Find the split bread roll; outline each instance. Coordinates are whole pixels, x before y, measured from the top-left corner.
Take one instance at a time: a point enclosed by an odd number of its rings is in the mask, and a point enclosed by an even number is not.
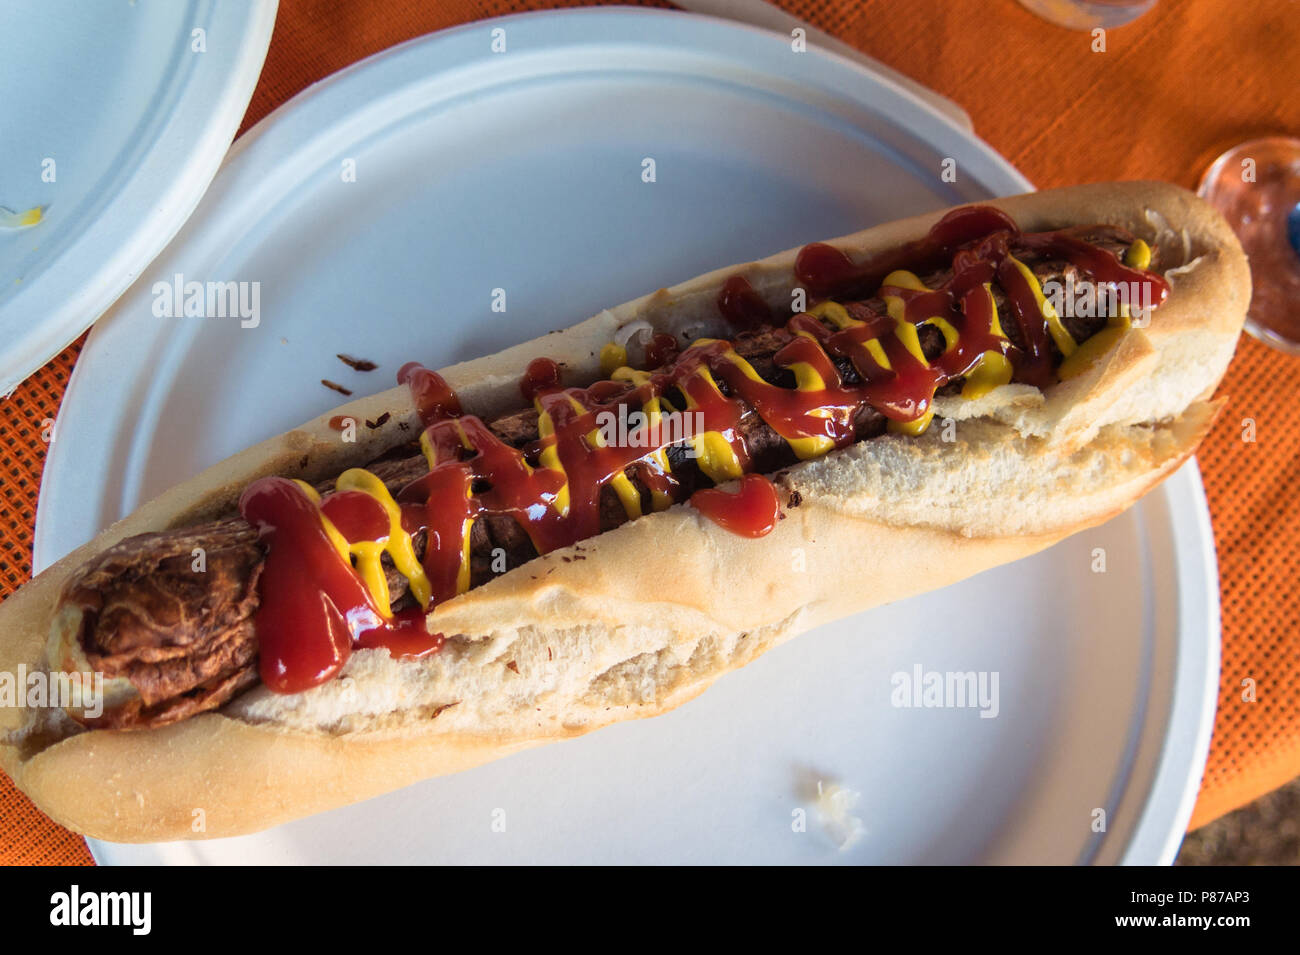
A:
[[[1251,294],[1247,262],[1231,230],[1212,208],[1180,188],[1154,181],[1081,186],[992,201],[1027,232],[1098,223],[1120,226],[1156,246],[1172,292],[1145,328],[1130,327],[1089,371],[1043,390],[1006,384],[979,399],[939,398],[936,413],[957,423],[916,437],[887,434],[779,472],[784,518],[761,540],[738,537],[681,504],[540,557],[435,608],[429,629],[449,635],[443,651],[419,660],[394,659],[384,650],[356,650],[339,677],[302,693],[276,694],[260,684],[220,708],[160,729],[83,730],[60,710],[0,709],[0,765],[43,811],[62,824],[96,838],[133,842],[236,835],[378,795],[425,778],[465,769],[524,748],[583,734],[618,720],[660,715],[790,637],[819,624],[950,583],[1024,556],[1120,513],[1188,458],[1213,422],[1219,405],[1210,400],[1234,350]],[[410,439],[421,425],[407,388],[401,387],[344,406],[216,465],[150,502],[32,580],[0,606],[0,673],[75,659],[80,610],[59,607],[64,584],[84,562],[127,536],[191,524],[231,510],[250,481],[269,474],[324,480]],[[566,383],[597,380],[601,348],[634,321],[671,334],[727,336],[715,303],[724,279],[742,273],[771,307],[788,312],[795,283],[795,249],[755,263],[723,269],[609,310],[574,327],[441,372],[468,413],[489,416],[519,407],[518,378],[530,360],[543,355],[564,363]],[[884,225],[829,242],[857,261],[923,236],[942,212]],[[327,422],[336,414],[374,422],[387,412],[387,421],[347,445]],[[196,809],[204,812],[206,829],[191,831]]]

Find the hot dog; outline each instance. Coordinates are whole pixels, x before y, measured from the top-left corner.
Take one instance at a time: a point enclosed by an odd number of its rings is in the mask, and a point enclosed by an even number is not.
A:
[[[165,494],[42,574],[1,606],[3,667],[104,675],[102,700],[6,712],[3,767],[52,817],[82,832],[127,842],[190,837],[192,808],[207,805],[206,837],[249,831],[620,720],[665,712],[781,641],[820,622],[929,589],[1035,551],[1125,508],[1189,456],[1217,413],[1210,397],[1233,351],[1249,297],[1249,270],[1232,234],[1212,210],[1176,186],[1128,182],[1050,191],[918,217],[714,273],[616,308],[566,331],[437,373],[409,364],[397,389],[353,403],[231,459]]]

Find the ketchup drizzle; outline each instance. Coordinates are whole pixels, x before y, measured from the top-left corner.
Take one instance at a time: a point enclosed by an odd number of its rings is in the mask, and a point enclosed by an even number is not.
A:
[[[730,276],[724,283],[717,298],[717,306],[721,314],[735,329],[742,331],[776,323],[770,309],[745,277],[738,275]]]
[[[675,358],[679,350],[677,341],[673,336],[658,332],[645,347],[645,369],[657,369]]]
[[[461,414],[459,399],[441,376],[424,367],[417,362],[412,361],[405,364],[398,370],[397,379],[398,384],[405,384],[410,388],[420,419],[426,423],[445,417],[453,417]]]
[[[780,518],[780,508],[776,489],[770,480],[763,475],[750,473],[745,475],[737,492],[729,492],[718,489],[701,489],[691,496],[691,505],[706,517],[732,533],[749,538],[760,538],[771,532]]]
[[[255,618],[259,644],[259,666],[262,682],[277,693],[297,693],[322,683],[336,675],[349,658],[353,646],[389,647],[408,656],[420,656],[441,646],[442,636],[427,633],[423,613],[385,619],[349,562],[342,559],[325,532],[318,507],[293,480],[267,476],[247,487],[238,504],[241,513],[257,530],[268,551],[259,582],[260,603]],[[347,500],[331,507],[336,515],[355,506]]]
[[[645,352],[649,376],[639,385],[601,381],[586,389],[562,387],[559,366],[549,358],[532,361],[519,386],[549,424],[538,439],[519,449],[504,442],[477,416],[464,414],[455,393],[439,375],[413,362],[402,366],[397,380],[409,386],[422,423],[431,470],[396,493],[403,531],[428,535],[421,564],[432,589],[429,604],[386,616],[324,531],[323,514],[349,542],[386,541],[391,525],[385,508],[363,491],[336,491],[317,503],[292,480],[265,477],[249,486],[239,507],[268,547],[256,619],[263,681],[277,692],[294,692],[319,684],[337,673],[354,647],[386,647],[397,656],[419,656],[440,650],[444,636],[427,632],[425,613],[469,586],[468,545],[474,522],[492,514],[518,521],[540,555],[600,533],[601,490],[630,470],[648,493],[637,504],[682,500],[682,487],[659,452],[682,438],[643,422],[623,443],[607,444],[600,436],[600,413],[681,396],[703,432],[718,435],[742,473],[751,466],[740,423],[751,409],[787,441],[822,440],[816,453],[854,441],[854,416],[867,404],[896,422],[914,422],[929,413],[937,388],[972,371],[988,351],[1007,357],[1018,380],[1044,386],[1053,382],[1052,339],[1031,285],[1011,258],[1027,252],[1068,260],[1097,283],[1139,283],[1157,306],[1170,292],[1161,276],[1123,265],[1116,256],[1065,232],[1022,234],[1010,217],[995,208],[975,206],[947,214],[922,238],[858,264],[828,244],[808,244],[796,256],[795,275],[815,299],[851,299],[842,307],[860,323],[837,329],[808,314],[794,315],[783,326],[791,339],[773,357],[777,367],[810,369],[822,386],[789,389],[748,376],[729,341],[699,341],[680,353],[671,336],[657,335]],[[695,492],[691,505],[737,534],[754,537],[770,532],[781,515],[776,490],[765,477],[745,473],[736,494],[708,488]],[[904,321],[915,327],[938,318],[951,327],[944,352],[931,362],[916,355],[893,330],[895,320],[852,300],[876,294],[899,303]],[[721,314],[737,329],[776,324],[771,312],[744,276],[727,279],[717,299]],[[922,274],[951,266],[952,275],[937,288],[915,289],[881,285],[888,275],[905,267]],[[1025,347],[1018,348],[994,330],[996,317],[988,285],[1001,285]],[[833,359],[849,360],[861,380],[847,385]]]
[[[530,362],[520,383],[520,390],[524,398],[531,402],[541,393],[559,388],[561,378],[560,369],[557,363],[552,359],[541,357]]]

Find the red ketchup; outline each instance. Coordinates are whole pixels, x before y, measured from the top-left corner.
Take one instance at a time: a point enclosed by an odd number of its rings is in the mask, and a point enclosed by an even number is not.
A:
[[[735,275],[727,279],[719,293],[717,302],[720,313],[737,330],[748,330],[776,323],[766,303],[743,276]]]
[[[1168,296],[1168,285],[1160,275],[1124,265],[1115,255],[1063,232],[1023,234],[1007,214],[991,206],[967,206],[948,213],[922,238],[856,264],[842,251],[820,242],[803,247],[796,258],[795,274],[815,297],[851,298],[876,292],[890,273],[901,268],[920,273],[951,266],[953,274],[940,286],[924,290],[888,289],[904,302],[904,318],[917,327],[933,316],[942,317],[959,332],[959,342],[933,362],[920,363],[902,349],[895,335],[880,339],[894,373],[882,377],[874,361],[864,355],[861,345],[878,334],[875,329],[839,331],[825,343],[830,354],[852,360],[861,375],[871,383],[865,401],[896,421],[917,420],[928,410],[937,387],[968,372],[984,351],[998,351],[1007,356],[1015,370],[1015,380],[1043,388],[1055,382],[1051,337],[1032,287],[1011,258],[1029,251],[1071,262],[1099,284],[1134,283],[1145,288],[1148,299],[1158,305]],[[1003,288],[1010,308],[1004,318],[1019,327],[1024,348],[1014,348],[1007,339],[994,335],[982,284],[995,281]]]
[[[427,424],[444,418],[460,416],[461,412],[458,398],[441,376],[416,362],[409,362],[400,367],[397,376],[397,383],[406,384],[410,389],[421,420]]]
[[[803,247],[796,257],[795,272],[802,285],[815,297],[871,296],[890,272],[904,268],[918,273],[945,266],[953,253],[960,246],[999,232],[1018,234],[1017,224],[1005,213],[990,206],[967,206],[949,212],[930,229],[926,236],[855,264],[841,251],[824,243],[813,243]]]
[[[717,489],[704,489],[696,492],[691,498],[691,504],[703,515],[728,531],[747,538],[761,538],[773,530],[780,516],[780,505],[775,487],[765,476],[757,474],[747,474],[742,478],[739,492],[731,493]]]
[[[393,657],[408,659],[418,659],[441,650],[445,642],[444,633],[430,633],[427,628],[426,612],[416,605],[395,613],[386,626],[361,632],[355,639],[354,648],[374,649],[387,648]]]
[[[654,335],[645,348],[645,367],[649,370],[660,368],[676,357],[678,350],[677,340],[671,335],[659,333]]]
[[[321,684],[336,675],[348,659],[354,646],[387,647],[396,655],[419,656],[442,647],[443,635],[426,632],[423,612],[385,618],[348,560],[344,560],[326,535],[320,509],[296,483],[286,478],[270,477],[257,480],[245,490],[238,505],[241,513],[257,530],[268,551],[259,583],[260,604],[254,618],[259,644],[261,679],[271,690],[282,693],[299,692]],[[372,500],[358,492],[343,492],[341,504],[324,504],[342,520],[344,536],[370,534],[378,528],[374,513],[356,501],[357,496]],[[382,536],[387,537],[388,522],[383,520]]]
[[[554,360],[545,357],[535,359],[528,365],[525,374],[520,382],[520,390],[525,399],[530,402],[540,394],[560,388],[561,376],[559,366]]]
[[[330,494],[322,500],[320,509],[330,520],[338,531],[350,542],[373,541],[386,542],[389,536],[390,524],[387,513],[376,499],[360,491],[341,491]]]

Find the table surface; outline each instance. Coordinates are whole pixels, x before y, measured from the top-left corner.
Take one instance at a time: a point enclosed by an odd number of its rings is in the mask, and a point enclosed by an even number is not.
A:
[[[1095,180],[1159,178],[1194,188],[1202,171],[1220,152],[1242,140],[1273,134],[1300,134],[1300,71],[1293,52],[1300,48],[1300,11],[1292,0],[1159,0],[1154,10],[1133,24],[1108,32],[1101,52],[1090,35],[1058,28],[1026,12],[1013,0],[855,0],[777,0],[787,10],[963,104],[977,132],[1041,188]],[[1300,563],[1300,497],[1287,493],[1300,477],[1300,359],[1282,355],[1244,337],[1220,390],[1228,406],[1199,453],[1218,546],[1223,605],[1223,666],[1214,738],[1191,827],[1199,826],[1300,775]],[[446,27],[502,14],[591,4],[546,0],[282,0],[267,61],[242,126],[246,129],[308,84],[398,42]],[[80,347],[79,339],[0,403],[0,597],[28,579],[36,500],[44,459],[43,424],[54,418]],[[0,863],[89,863],[91,858],[81,838],[53,824],[0,774]]]

